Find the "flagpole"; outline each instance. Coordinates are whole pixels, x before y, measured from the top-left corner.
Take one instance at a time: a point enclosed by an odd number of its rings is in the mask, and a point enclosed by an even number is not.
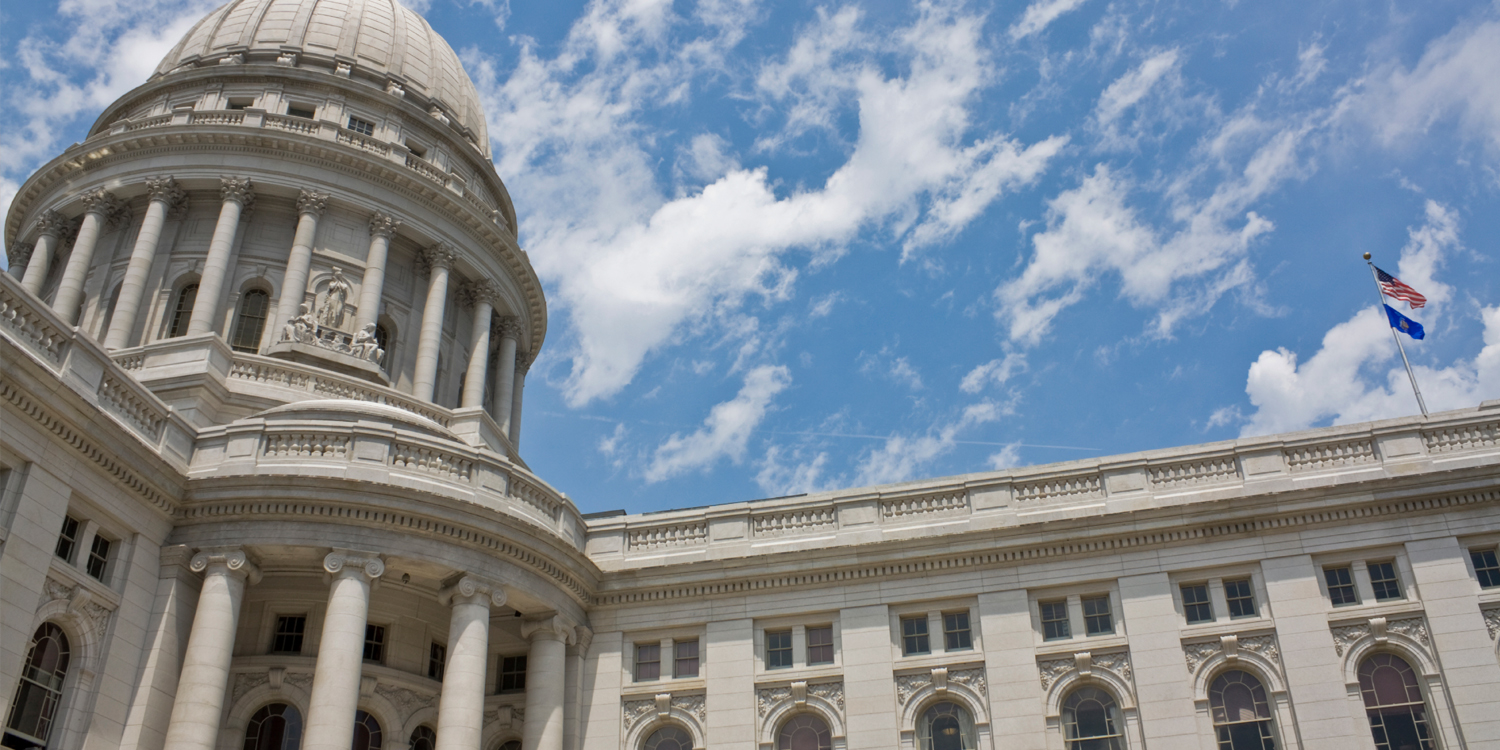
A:
[[[1420,410],[1425,418],[1428,414],[1423,397],[1399,336],[1394,326],[1390,326],[1391,333],[1400,353],[1411,383]],[[1384,291],[1380,286],[1379,279],[1371,260],[1371,254],[1367,252],[1362,254],[1371,271],[1373,281],[1377,289],[1377,293],[1383,308],[1386,304],[1386,297]],[[1387,323],[1390,324],[1389,317],[1382,308],[1379,312],[1386,316]]]

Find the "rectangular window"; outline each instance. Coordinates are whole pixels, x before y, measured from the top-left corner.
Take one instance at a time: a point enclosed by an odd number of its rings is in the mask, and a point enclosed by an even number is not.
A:
[[[446,662],[446,645],[435,642],[430,643],[429,660],[427,674],[429,678],[434,679],[441,682],[444,677]]]
[[[1258,615],[1254,600],[1252,585],[1249,579],[1224,581],[1227,604],[1231,618],[1253,617]]]
[[[79,520],[71,516],[65,516],[60,535],[56,545],[55,552],[56,556],[68,562],[73,562],[77,542],[77,538],[81,524]]]
[[[972,648],[971,630],[968,612],[943,614],[944,620],[945,650],[950,651],[968,650]]]
[[[86,565],[87,574],[101,581],[104,581],[107,568],[109,553],[112,545],[111,541],[95,533]]]
[[[808,658],[808,665],[832,664],[834,660],[833,627],[828,626],[810,627],[806,630]]]
[[[385,634],[385,626],[367,625],[365,629],[365,640],[363,654],[364,661],[375,663],[383,663]]]
[[[1371,582],[1376,601],[1388,601],[1402,598],[1402,592],[1393,562],[1368,563],[1368,570],[1371,578]]]
[[[792,630],[782,630],[765,632],[766,642],[766,669],[773,669],[788,668],[793,666]]]
[[[900,622],[901,626],[903,643],[903,655],[925,654],[930,653],[928,626],[926,615],[921,616],[901,618]]]
[[[524,691],[526,687],[527,665],[527,656],[522,655],[518,656],[502,656],[500,662],[499,693],[512,693]]]
[[[286,113],[288,116],[309,119],[314,119],[315,115],[315,108],[311,105],[289,104]]]
[[[1478,581],[1483,588],[1491,588],[1500,586],[1500,562],[1497,558],[1495,550],[1487,549],[1471,550],[1471,557],[1476,573]]]
[[[1082,603],[1087,635],[1091,636],[1114,633],[1114,628],[1109,596],[1086,597],[1082,599]]]
[[[699,673],[699,641],[695,640],[675,641],[673,645],[674,651],[674,677],[680,678],[687,677],[697,677]]]
[[[375,131],[375,125],[370,122],[351,115],[348,119],[348,129],[362,134],[368,136],[373,136]]]
[[[636,655],[635,662],[635,681],[652,681],[660,678],[660,643],[651,644],[637,644],[635,648]]]
[[[1041,621],[1043,628],[1044,640],[1052,640],[1067,639],[1071,637],[1071,630],[1066,600],[1058,600],[1049,602],[1040,602]]]
[[[1214,620],[1207,584],[1181,585],[1181,590],[1186,620],[1190,624],[1196,623],[1209,622]]]
[[[1357,604],[1358,600],[1352,577],[1351,569],[1347,567],[1338,567],[1334,568],[1325,568],[1324,572],[1331,603],[1336,606]]]
[[[245,110],[254,104],[254,98],[247,97],[245,98],[230,98],[227,102],[226,109],[231,110]]]
[[[301,654],[306,622],[306,615],[277,616],[276,627],[272,647],[273,653]]]
[[[411,151],[413,155],[421,159],[426,159],[428,151],[426,147],[407,139],[405,145],[409,151]]]

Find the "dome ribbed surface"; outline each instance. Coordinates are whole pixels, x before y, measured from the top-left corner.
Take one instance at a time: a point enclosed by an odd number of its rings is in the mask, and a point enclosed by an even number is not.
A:
[[[406,90],[436,100],[453,120],[473,130],[482,151],[489,153],[484,116],[477,91],[452,48],[419,14],[400,5],[397,0],[234,0],[209,14],[191,29],[155,70],[161,76],[184,64],[234,54],[297,52],[301,57],[299,67],[315,67],[320,60],[331,74],[334,60],[352,62],[361,72],[400,79]]]

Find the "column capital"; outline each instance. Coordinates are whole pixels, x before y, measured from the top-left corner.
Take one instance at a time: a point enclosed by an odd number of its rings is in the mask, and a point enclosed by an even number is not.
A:
[[[234,201],[247,208],[253,204],[255,196],[251,179],[228,176],[221,176],[221,199],[225,202]]]
[[[507,594],[501,583],[488,578],[464,573],[455,578],[450,578],[448,584],[440,591],[438,596],[440,603],[450,606],[477,598],[481,602],[486,602],[493,607],[503,606],[507,600]]]
[[[171,207],[187,200],[186,192],[179,186],[174,177],[166,175],[147,178],[146,185],[150,201],[159,201]]]
[[[525,375],[528,371],[534,360],[534,356],[529,352],[518,351],[516,355],[516,361],[515,372],[521,375]]]
[[[425,249],[421,256],[422,262],[429,272],[435,268],[451,269],[457,258],[457,251],[451,246],[444,243],[438,243]]]
[[[31,256],[34,250],[34,245],[30,245],[17,241],[10,248],[7,253],[9,267],[24,266],[28,265]]]
[[[296,203],[299,214],[310,214],[315,218],[320,218],[326,209],[330,196],[326,193],[320,193],[302,189]]]
[[[500,316],[496,324],[496,331],[500,338],[509,338],[515,341],[519,342],[524,332],[523,328],[518,317],[514,316]]]
[[[195,572],[222,572],[244,578],[252,585],[259,582],[262,573],[255,564],[249,560],[242,548],[234,546],[201,548],[192,558],[188,567]]]
[[[573,641],[576,636],[572,627],[559,615],[551,615],[540,617],[523,619],[521,633],[523,638],[530,641],[545,640],[553,640],[565,642]]]
[[[81,193],[79,198],[84,204],[86,213],[95,213],[107,219],[112,218],[126,210],[125,204],[112,193],[105,188],[101,187]]]
[[[584,626],[577,626],[574,630],[575,635],[574,644],[578,654],[586,656],[592,641],[594,633],[591,628]]]
[[[377,212],[371,216],[369,224],[372,237],[383,237],[387,239],[391,238],[402,224],[402,222],[391,216],[382,212]]]
[[[38,233],[44,235],[50,235],[56,238],[61,238],[68,230],[72,220],[67,217],[51,209],[43,212],[38,218],[36,226]]]
[[[492,308],[496,306],[499,294],[495,285],[490,279],[481,279],[464,283],[460,288],[458,293],[460,302],[471,307],[483,302],[488,303]]]
[[[324,558],[323,567],[327,573],[335,575],[343,574],[348,575],[362,574],[367,580],[372,582],[382,576],[385,571],[385,565],[379,553],[336,548]]]

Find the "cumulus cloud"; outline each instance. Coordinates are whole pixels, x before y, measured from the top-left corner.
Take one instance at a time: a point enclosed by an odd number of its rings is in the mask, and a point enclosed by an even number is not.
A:
[[[713,407],[702,428],[687,436],[675,433],[657,447],[642,477],[649,483],[659,482],[689,471],[709,468],[726,457],[737,464],[742,460],[751,434],[764,418],[774,398],[791,384],[791,377],[787,367],[764,365],[747,372],[742,388],[734,398]]]
[[[1087,0],[1037,0],[1026,8],[1021,18],[1009,30],[1010,37],[1014,40],[1019,40],[1042,31],[1059,17],[1080,7]]]
[[[1020,353],[1008,353],[1005,357],[993,360],[977,366],[964,376],[960,384],[960,390],[967,394],[976,395],[990,385],[1004,385],[1013,375],[1026,369],[1027,363],[1025,355]]]
[[[1012,443],[1007,445],[1000,451],[988,457],[990,468],[997,471],[1014,468],[1023,465],[1020,453],[1021,443]]]
[[[757,485],[769,496],[780,496],[821,491],[841,487],[841,478],[830,477],[826,473],[829,456],[828,451],[808,451],[803,449],[772,445],[768,449],[755,478]]]
[[[1304,361],[1285,347],[1262,352],[1249,369],[1246,390],[1255,411],[1248,416],[1240,432],[1248,436],[1303,429],[1324,423],[1341,424],[1413,414],[1418,409],[1384,314],[1378,308],[1368,307],[1328,330],[1318,351]],[[1473,359],[1457,361],[1449,365],[1414,364],[1414,369],[1430,411],[1473,406],[1483,400],[1500,396],[1500,306],[1478,309],[1485,345]],[[1442,331],[1452,289],[1434,277],[1444,258],[1459,246],[1457,218],[1452,210],[1429,200],[1424,225],[1412,229],[1395,274],[1429,297],[1420,317],[1431,332]],[[1422,343],[1407,347],[1420,362]]]
[[[630,383],[645,359],[687,331],[712,331],[750,299],[785,300],[797,275],[793,251],[826,262],[860,232],[918,210],[927,196],[936,208],[914,223],[913,248],[950,236],[1010,186],[1033,180],[1062,142],[1055,138],[1027,147],[995,134],[971,135],[969,106],[994,76],[976,19],[944,5],[921,5],[911,25],[875,42],[865,42],[854,11],[827,12],[800,34],[788,56],[767,66],[757,80],[757,97],[774,112],[786,109],[784,135],[823,125],[820,112],[845,100],[858,111],[858,133],[847,159],[819,186],[788,190],[778,185],[767,168],[720,163],[725,172],[703,187],[671,198],[653,170],[652,137],[642,130],[648,109],[686,96],[693,77],[721,65],[723,51],[736,45],[751,11],[730,12],[708,24],[707,36],[678,39],[683,24],[664,3],[618,3],[598,1],[572,31],[562,53],[548,60],[528,46],[511,75],[502,81],[484,59],[470,56],[487,103],[501,174],[528,197],[533,211],[523,219],[533,262],[552,288],[551,300],[570,327],[563,341],[572,362],[563,390],[573,406],[613,395]],[[879,55],[896,55],[904,62],[896,76],[875,63]]]
[[[916,435],[895,435],[887,438],[880,447],[867,452],[862,456],[855,471],[855,486],[886,484],[906,481],[916,476],[935,460],[951,451],[958,443],[959,436],[965,431],[980,425],[997,421],[1013,412],[1013,406],[986,400],[966,407],[956,420]]]

